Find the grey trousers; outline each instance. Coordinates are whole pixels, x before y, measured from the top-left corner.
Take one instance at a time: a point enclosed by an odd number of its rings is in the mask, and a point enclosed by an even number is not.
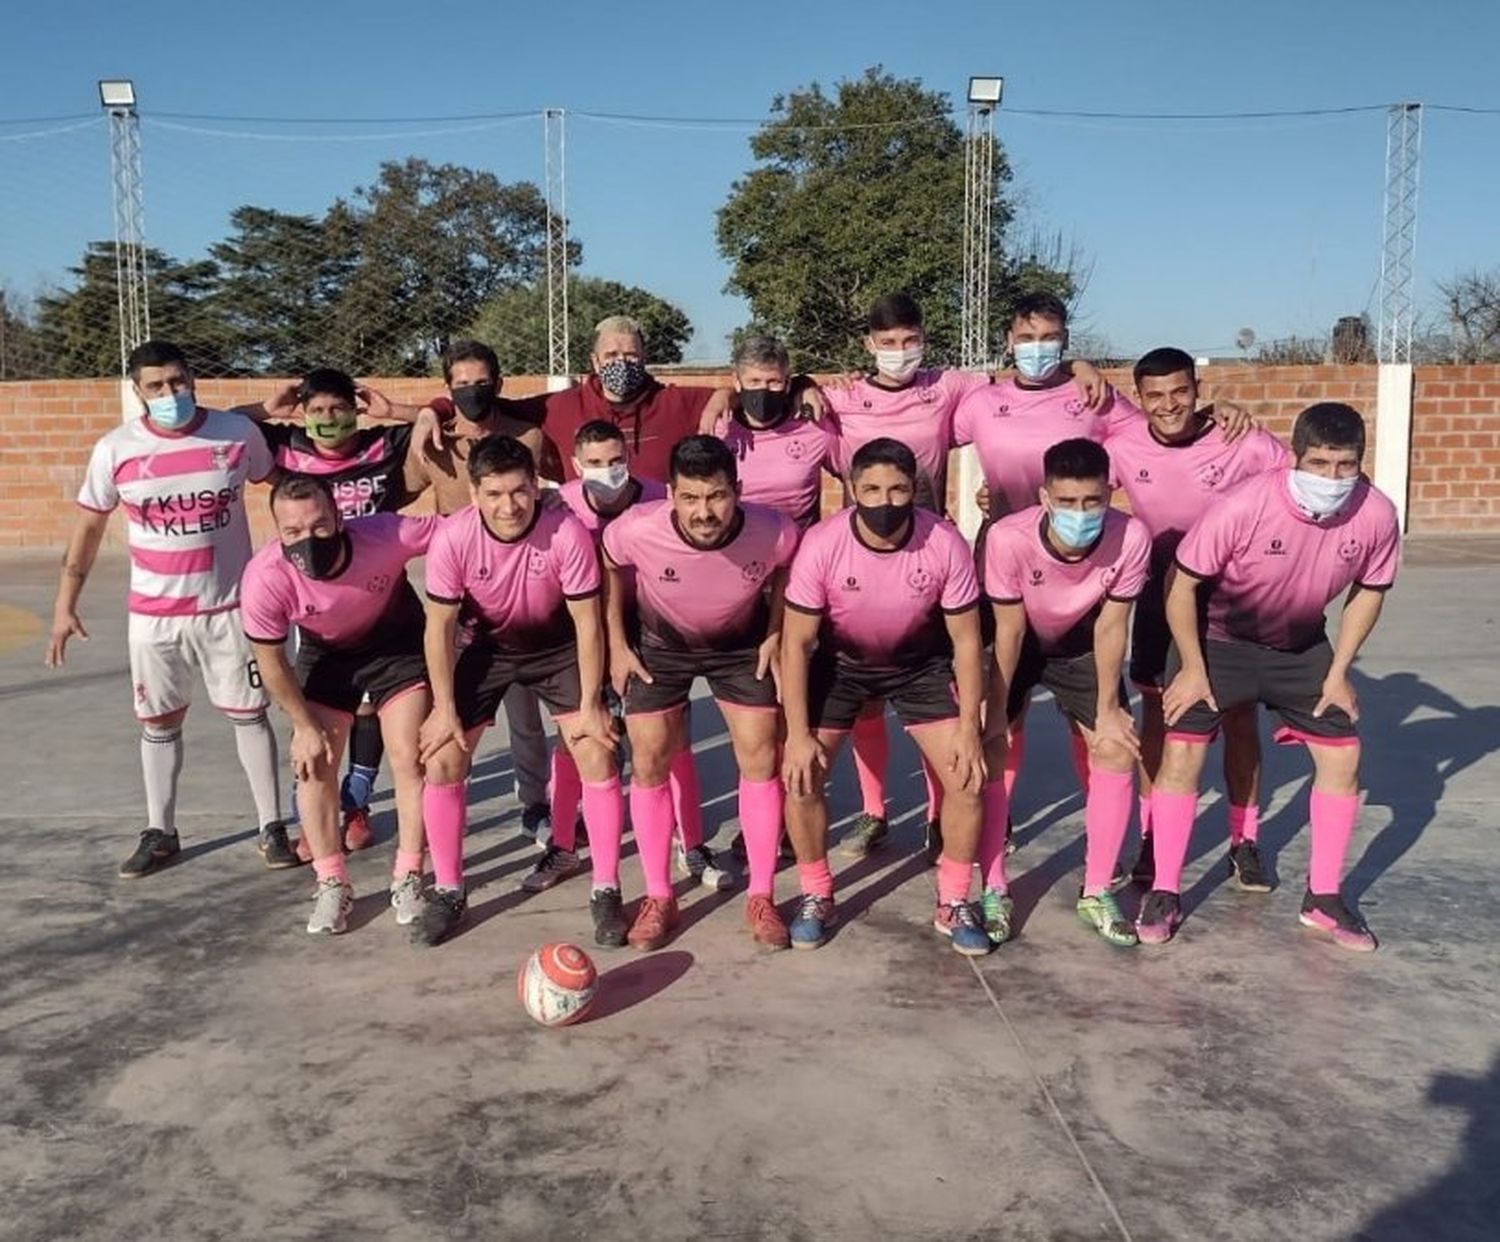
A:
[[[535,693],[518,684],[512,684],[504,698],[504,707],[509,731],[510,749],[514,768],[516,793],[521,805],[548,804],[549,759],[546,739],[541,718],[539,701]]]

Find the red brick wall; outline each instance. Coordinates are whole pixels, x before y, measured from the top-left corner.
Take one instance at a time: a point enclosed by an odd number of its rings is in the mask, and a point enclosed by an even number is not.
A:
[[[1409,496],[1409,524],[1411,531],[1500,532],[1500,366],[1426,366],[1416,370]]]

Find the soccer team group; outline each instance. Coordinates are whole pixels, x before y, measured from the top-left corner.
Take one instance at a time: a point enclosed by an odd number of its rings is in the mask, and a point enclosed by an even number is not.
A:
[[[900,293],[880,299],[868,314],[869,373],[822,386],[792,372],[782,343],[750,336],[736,350],[732,389],[663,385],[650,375],[638,325],[616,316],[596,328],[589,374],[578,386],[521,401],[503,397],[496,354],[480,342],[457,343],[443,360],[446,393],[418,409],[322,368],[258,405],[217,412],[198,405],[188,360],[169,342],[143,343],[128,362],[145,414],[110,431],[93,448],[57,596],[48,663],[61,665],[109,513],[124,505],[131,561],[129,651],[149,819],[121,875],[145,876],[179,853],[174,806],[193,682],[229,717],[262,824],[258,848],[273,868],[311,862],[317,880],[309,933],[342,933],[353,902],[345,851],[370,845],[368,799],[383,760],[391,771],[398,831],[389,903],[417,944],[439,944],[466,920],[464,848],[470,766],[481,736],[505,706],[527,831],[543,849],[522,887],[539,892],[589,867],[595,943],[657,949],[679,923],[673,870],[719,889],[738,884],[733,863],[706,847],[691,743],[690,690],[703,678],[723,716],[738,771],[739,855],[748,866],[746,930],[765,949],[819,947],[837,919],[825,781],[849,737],[864,806],[841,848],[863,856],[886,836],[887,707],[923,757],[928,799],[927,858],[937,867],[934,926],[961,955],[983,955],[1012,936],[1009,803],[1025,750],[1027,702],[1045,686],[1067,721],[1086,807],[1079,919],[1112,945],[1170,942],[1181,920],[1179,891],[1208,743],[1223,730],[1230,870],[1241,889],[1271,891],[1257,845],[1260,704],[1312,757],[1310,868],[1300,919],[1348,950],[1373,950],[1376,940],[1339,894],[1358,807],[1358,705],[1349,672],[1396,575],[1400,542],[1394,505],[1362,475],[1365,423],[1352,407],[1326,402],[1301,411],[1288,448],[1236,408],[1201,406],[1192,356],[1156,348],[1134,366],[1136,405],[1067,353],[1067,310],[1052,296],[1031,295],[1013,307],[1005,341],[1015,369],[994,375],[925,368],[921,309]],[[973,547],[945,516],[949,450],[974,445],[986,517]],[[300,839],[284,825],[271,701],[289,716]],[[268,479],[275,539],[252,552],[244,487]],[[645,893],[627,912],[619,872],[627,805]],[[785,922],[772,891],[786,836],[801,894]],[[847,508],[821,517],[824,474],[840,479]],[[1146,891],[1132,922],[1114,895],[1133,880]],[[1130,870],[1119,859],[1135,813],[1143,846]],[[430,488],[438,516],[398,513]],[[1325,634],[1325,608],[1346,595],[1335,641]],[[408,562],[425,556],[425,602],[410,583]],[[1142,693],[1137,723],[1123,683],[1126,672]],[[537,702],[557,724],[550,757]]]

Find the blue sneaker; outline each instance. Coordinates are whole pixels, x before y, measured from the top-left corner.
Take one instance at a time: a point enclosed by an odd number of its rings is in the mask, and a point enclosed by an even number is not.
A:
[[[816,949],[825,942],[828,930],[836,921],[834,899],[804,893],[796,916],[788,927],[791,943],[793,949]]]
[[[953,902],[937,905],[934,917],[934,928],[940,933],[950,938],[955,951],[964,956],[984,956],[991,952],[994,946],[984,927],[982,916],[970,902]]]

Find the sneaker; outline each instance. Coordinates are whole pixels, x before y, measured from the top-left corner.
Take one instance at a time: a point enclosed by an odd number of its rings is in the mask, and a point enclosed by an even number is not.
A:
[[[563,849],[549,842],[543,855],[535,864],[531,872],[523,878],[521,886],[525,891],[535,893],[545,891],[582,870],[582,862],[576,852]]]
[[[538,849],[545,850],[550,841],[551,833],[550,807],[545,803],[534,803],[523,808],[521,830],[524,835],[530,838]]]
[[[790,947],[791,942],[787,928],[770,897],[762,894],[749,896],[745,912],[745,921],[747,929],[758,946],[773,951],[784,950]]]
[[[943,841],[940,820],[928,820],[925,827],[925,835],[924,839],[926,859],[929,866],[936,866],[943,851]]]
[[[257,849],[262,855],[268,868],[273,869],[285,869],[300,866],[301,861],[289,843],[286,825],[278,820],[261,828],[257,843]]]
[[[1140,943],[1153,944],[1164,944],[1172,939],[1181,920],[1180,899],[1177,893],[1153,889],[1148,894],[1136,922],[1136,929]]]
[[[423,890],[422,875],[417,872],[410,872],[398,879],[392,881],[390,888],[390,904],[395,913],[395,920],[398,926],[408,926],[420,918],[426,903]]]
[[[679,874],[686,878],[693,878],[704,887],[714,891],[726,891],[732,888],[736,880],[735,874],[720,863],[713,852],[707,846],[698,846],[691,850],[684,850],[680,844],[675,844],[674,853]]]
[[[312,934],[343,934],[347,928],[347,918],[353,907],[353,887],[336,877],[328,877],[317,884],[313,912],[307,924],[307,933]]]
[[[594,890],[590,899],[590,911],[594,927],[596,945],[608,947],[622,947],[627,941],[628,925],[624,917],[621,893],[618,888],[607,887]]]
[[[435,887],[429,890],[419,915],[411,925],[411,941],[415,946],[429,947],[436,946],[450,937],[462,922],[467,910],[466,893],[461,889]]]
[[[863,858],[887,837],[889,831],[888,820],[861,812],[849,833],[844,836],[841,845],[841,851],[845,856],[853,858]]]
[[[1004,854],[1007,858],[1015,853],[1017,847],[1015,839],[1013,822],[1009,817],[1007,823],[1004,850]]]
[[[836,923],[836,910],[833,898],[804,894],[801,899],[798,912],[789,927],[789,936],[793,949],[816,949],[825,942],[828,930]]]
[[[1096,896],[1087,896],[1080,893],[1076,907],[1078,917],[1108,943],[1120,947],[1134,946],[1143,938],[1122,914],[1112,892],[1107,891]]]
[[[1339,894],[1316,895],[1308,891],[1304,896],[1298,921],[1303,925],[1328,932],[1336,946],[1358,952],[1373,952],[1379,943],[1359,917],[1347,908]]]
[[[973,903],[965,901],[938,904],[934,916],[934,928],[941,934],[950,938],[954,950],[962,955],[972,957],[983,956],[991,952],[994,946],[983,925],[982,916]]]
[[[1010,896],[993,887],[985,887],[981,897],[981,908],[984,929],[992,944],[997,946],[1009,940],[1012,934],[1012,922],[1014,914],[1014,902]]]
[[[164,865],[181,851],[178,834],[155,829],[148,829],[140,834],[139,844],[135,850],[120,866],[119,875],[123,878],[138,878]]]
[[[373,835],[368,808],[354,808],[346,811],[343,828],[343,845],[346,852],[355,852],[369,848],[373,843]]]
[[[1139,851],[1131,870],[1131,880],[1139,886],[1150,890],[1154,884],[1155,875],[1154,852],[1154,837],[1148,835],[1142,838]]]
[[[311,862],[313,858],[311,847],[305,833],[300,835],[295,845],[294,853],[299,863],[305,864]]]
[[[1230,872],[1238,888],[1247,892],[1268,893],[1273,890],[1273,885],[1261,861],[1256,842],[1243,840],[1231,849],[1229,857]]]
[[[627,937],[629,944],[638,950],[649,951],[657,949],[666,943],[679,918],[676,898],[653,898],[648,896],[642,899]]]

